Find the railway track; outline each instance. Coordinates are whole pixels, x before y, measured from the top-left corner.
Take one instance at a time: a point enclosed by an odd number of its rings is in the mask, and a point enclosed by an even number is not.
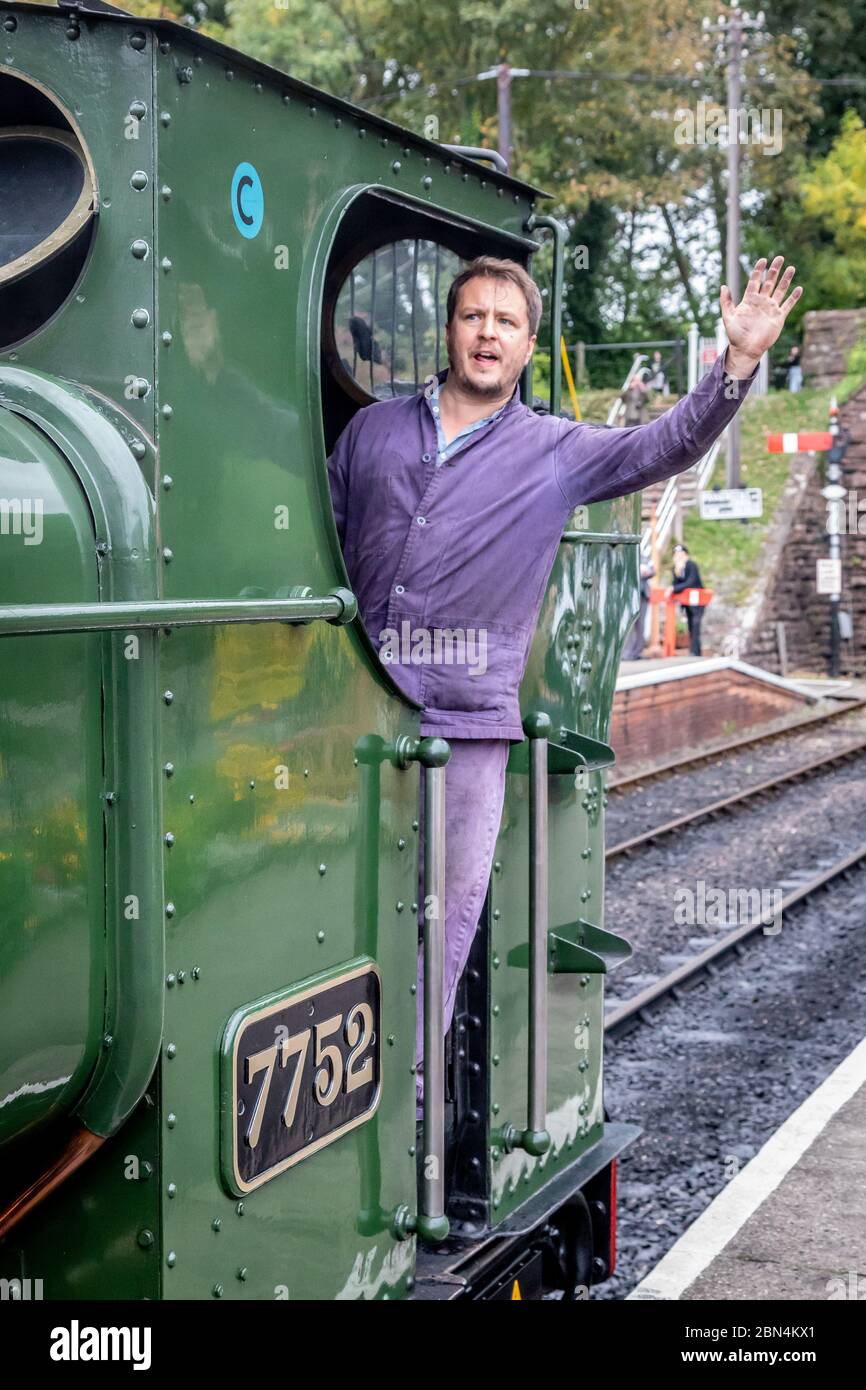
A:
[[[764,930],[767,924],[760,913],[741,925],[685,963],[613,1008],[605,1018],[604,1029],[607,1036],[616,1037],[646,1019],[646,1010],[667,996],[673,996],[704,974],[712,975],[722,959],[737,951],[745,940]],[[866,841],[853,851],[826,869],[813,876],[787,894],[776,908],[776,913],[781,915],[804,903],[822,889],[862,868],[866,862]]]
[[[632,789],[668,774],[677,773],[716,759],[723,755],[787,737],[792,737],[805,730],[812,729],[834,721],[866,707],[866,699],[856,699],[844,702],[839,708],[811,715],[794,723],[770,731],[761,730],[722,742],[684,757],[674,758],[650,768],[630,774],[620,779],[608,782],[606,792],[610,795]]]
[[[833,766],[851,760],[866,751],[866,739],[861,739],[827,755],[812,759],[776,776],[761,781],[741,791],[716,800],[694,810],[676,817],[639,835],[628,838],[608,848],[605,853],[605,859],[608,864],[681,829],[697,824],[750,802],[774,790],[822,773]]]

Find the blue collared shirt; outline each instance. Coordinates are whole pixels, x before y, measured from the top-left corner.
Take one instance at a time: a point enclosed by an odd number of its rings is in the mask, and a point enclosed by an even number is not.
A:
[[[436,467],[450,459],[474,432],[498,418],[506,408],[504,404],[499,410],[468,425],[455,436],[450,442],[446,443],[444,432],[441,425],[440,396],[440,383],[438,379],[429,396],[424,395],[436,425],[438,447]]]

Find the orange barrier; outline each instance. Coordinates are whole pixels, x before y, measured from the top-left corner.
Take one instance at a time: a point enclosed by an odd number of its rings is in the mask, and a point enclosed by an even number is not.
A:
[[[665,605],[663,657],[674,657],[676,649],[676,609],[678,605],[703,607],[708,605],[713,596],[713,591],[705,588],[688,588],[673,594],[668,588],[656,587],[650,589],[649,599],[651,603]]]

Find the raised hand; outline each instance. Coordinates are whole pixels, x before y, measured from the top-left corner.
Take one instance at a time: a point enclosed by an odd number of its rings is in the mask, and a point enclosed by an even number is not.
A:
[[[763,354],[778,338],[787,316],[802,294],[802,287],[798,286],[785,298],[796,269],[791,265],[780,275],[784,262],[784,256],[776,256],[767,271],[766,278],[760,283],[767,264],[766,258],[759,259],[752,270],[742,300],[735,306],[728,285],[721,286],[720,308],[729,344],[729,355],[740,365],[755,364]]]

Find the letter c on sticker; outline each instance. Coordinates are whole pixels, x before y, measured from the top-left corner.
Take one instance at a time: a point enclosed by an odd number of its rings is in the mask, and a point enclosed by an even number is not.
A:
[[[258,173],[250,163],[242,162],[234,171],[231,190],[231,208],[235,224],[241,235],[248,239],[255,238],[261,229],[264,215],[264,195],[262,183]]]

